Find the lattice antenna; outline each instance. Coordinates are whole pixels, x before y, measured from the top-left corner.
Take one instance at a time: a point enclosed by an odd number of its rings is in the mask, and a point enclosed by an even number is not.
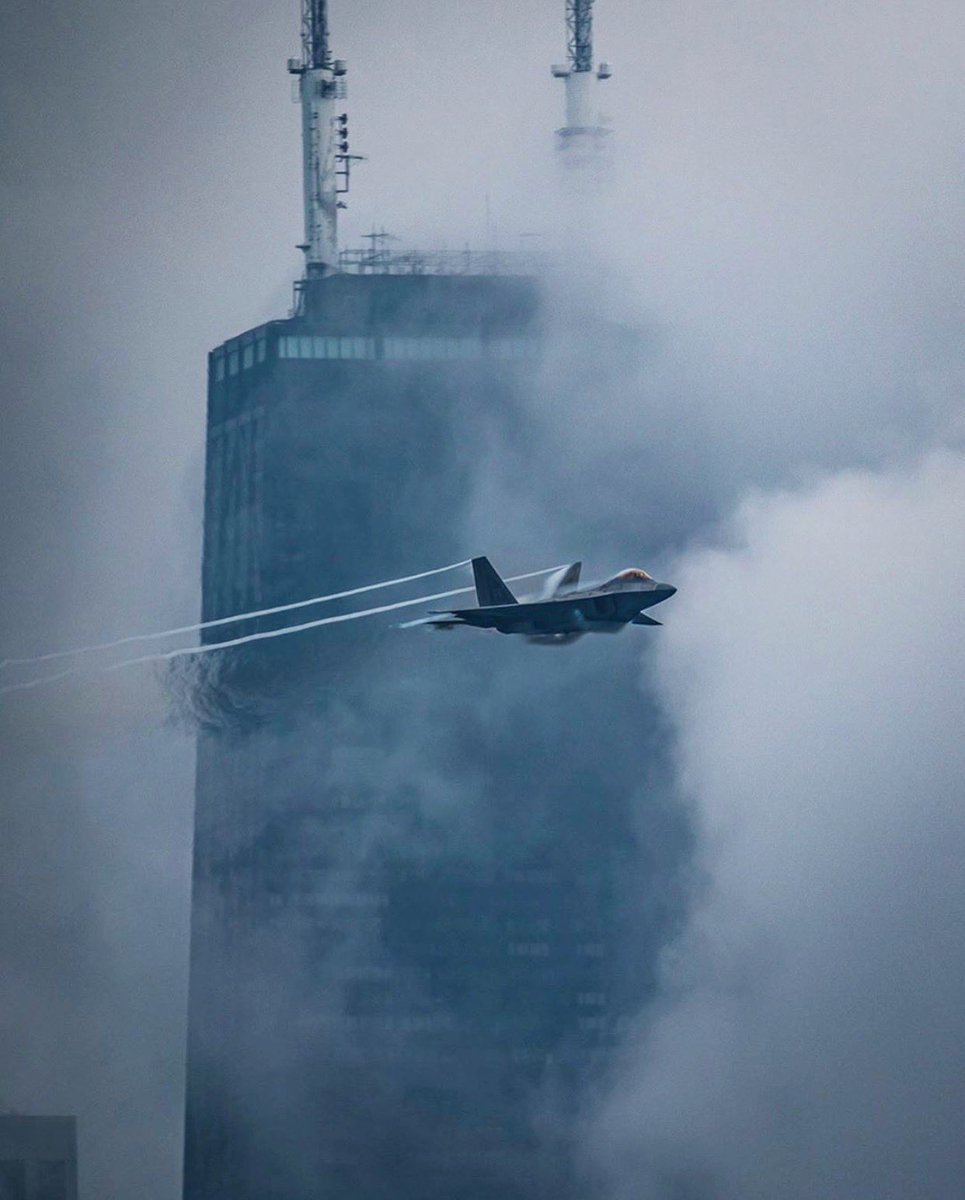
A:
[[[302,65],[307,68],[331,68],[331,56],[330,51],[327,0],[302,0]]]
[[[567,51],[570,69],[575,72],[588,72],[593,70],[592,22],[593,0],[566,0]]]
[[[609,129],[597,110],[597,83],[610,77],[611,71],[608,63],[600,63],[595,72],[593,61],[592,14],[594,0],[565,0],[565,10],[568,60],[566,64],[552,66],[552,74],[565,81],[566,123],[558,132],[558,147],[562,158],[567,164],[580,167],[601,161]]]
[[[347,114],[342,110],[346,92],[346,63],[331,56],[327,0],[302,0],[301,19],[301,58],[288,60],[289,72],[298,77],[298,98],[302,112],[303,158],[303,183],[305,230],[304,239],[299,248],[305,253],[306,277],[324,275],[338,270],[339,256],[337,233],[337,212],[346,206],[342,197],[348,192],[351,164],[360,157],[349,153]]]

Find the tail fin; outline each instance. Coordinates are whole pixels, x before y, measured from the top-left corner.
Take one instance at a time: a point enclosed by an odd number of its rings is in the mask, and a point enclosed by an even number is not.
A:
[[[478,604],[482,607],[516,604],[517,600],[508,587],[492,566],[486,556],[471,559]]]
[[[577,584],[580,579],[582,563],[578,561],[562,568],[548,577],[544,584],[543,593],[543,598],[550,598],[556,595],[561,588]]]

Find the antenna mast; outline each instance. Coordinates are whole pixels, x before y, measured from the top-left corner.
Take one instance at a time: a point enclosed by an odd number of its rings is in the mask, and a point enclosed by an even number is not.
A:
[[[303,0],[302,11],[302,62],[314,68],[329,68],[331,65],[327,8],[327,0]]]
[[[558,149],[566,165],[583,166],[599,158],[610,130],[602,121],[596,108],[597,83],[611,77],[611,68],[602,61],[595,72],[593,67],[592,14],[593,0],[565,0],[568,63],[551,67],[553,76],[565,80],[566,125],[558,131]]]
[[[306,279],[338,270],[337,212],[346,206],[340,197],[348,191],[351,162],[359,157],[348,154],[347,113],[337,111],[346,95],[346,65],[343,60],[333,59],[330,52],[327,0],[302,0],[301,40],[302,48],[301,58],[288,60],[288,71],[298,78],[298,97],[302,113],[303,157],[304,239],[299,248],[305,253]]]

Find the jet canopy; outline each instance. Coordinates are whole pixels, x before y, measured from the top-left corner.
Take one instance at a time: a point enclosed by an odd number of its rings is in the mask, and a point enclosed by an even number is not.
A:
[[[629,568],[623,570],[607,581],[607,584],[630,583],[643,581],[648,582],[653,582],[652,577],[644,570],[640,568]]]

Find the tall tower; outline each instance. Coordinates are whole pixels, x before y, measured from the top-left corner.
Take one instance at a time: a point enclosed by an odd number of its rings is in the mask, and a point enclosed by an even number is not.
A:
[[[339,110],[346,96],[346,65],[343,60],[333,59],[330,51],[327,0],[302,0],[302,57],[289,59],[288,70],[298,81],[302,123],[303,163],[304,239],[299,248],[305,253],[306,277],[322,275],[338,269],[337,214],[343,203],[339,198],[347,189],[351,160],[348,154],[347,116]]]
[[[593,0],[566,0],[567,64],[554,64],[551,69],[554,77],[563,79],[565,86],[565,125],[557,131],[558,149],[565,166],[582,168],[597,162],[603,153],[610,129],[602,120],[598,106],[598,84],[611,76],[610,66],[602,61],[595,70],[593,59],[592,16]]]
[[[606,661],[532,655],[522,669],[511,639],[413,635],[361,622],[228,650],[199,690],[188,1046],[184,1197],[189,1200],[570,1200],[586,1193],[571,1165],[574,1106],[615,1037],[616,864],[632,837],[628,809],[642,774],[639,730],[618,718],[636,712],[633,672],[622,691]],[[204,619],[275,605],[500,548],[474,545],[478,498],[491,471],[493,447],[510,445],[526,467],[542,446],[526,401],[538,388],[544,352],[539,281],[466,256],[337,252],[342,64],[329,58],[326,5],[307,3],[299,76],[305,137],[306,269],[294,314],[242,333],[210,351],[208,371],[202,598]],[[584,760],[586,744],[606,763],[605,781]],[[598,362],[588,353],[586,367],[598,387]]]

